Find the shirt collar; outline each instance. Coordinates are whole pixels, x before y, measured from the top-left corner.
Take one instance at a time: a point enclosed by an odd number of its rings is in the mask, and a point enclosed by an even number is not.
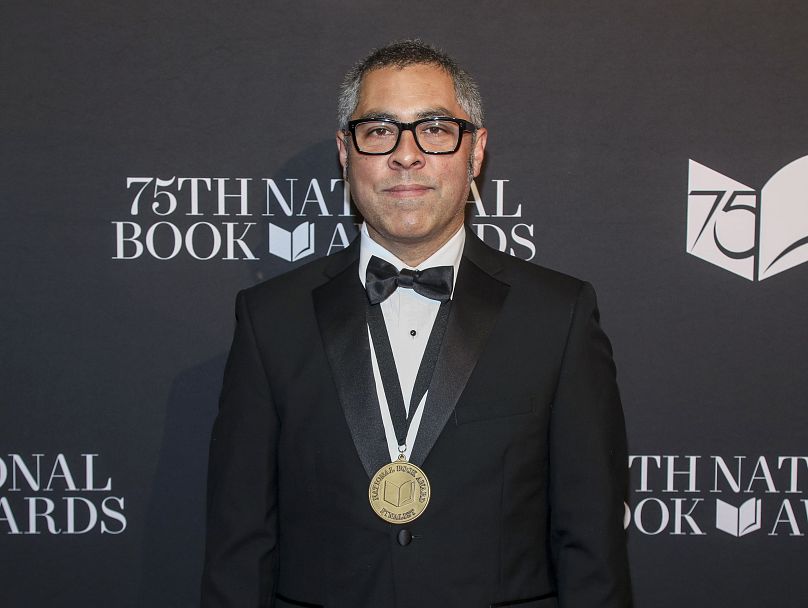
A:
[[[395,266],[398,271],[404,268],[419,270],[439,266],[453,266],[454,270],[453,277],[453,290],[456,283],[465,242],[465,231],[463,226],[439,249],[415,268],[409,266],[370,237],[365,223],[362,223],[360,234],[359,276],[363,286],[365,285],[367,268],[371,256],[376,256]]]

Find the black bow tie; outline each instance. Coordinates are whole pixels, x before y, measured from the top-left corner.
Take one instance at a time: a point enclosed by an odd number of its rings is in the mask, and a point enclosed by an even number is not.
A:
[[[365,286],[370,303],[374,305],[385,300],[399,287],[411,288],[422,296],[442,302],[450,300],[453,284],[454,266],[443,266],[417,270],[402,269],[399,273],[393,265],[375,256],[371,256],[367,268]]]

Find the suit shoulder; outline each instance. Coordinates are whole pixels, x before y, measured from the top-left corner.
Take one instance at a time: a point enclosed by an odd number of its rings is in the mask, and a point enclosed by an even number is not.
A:
[[[565,273],[515,257],[503,252],[493,251],[500,268],[497,278],[520,291],[546,301],[558,300],[568,302],[576,300],[583,291],[591,290],[591,286],[583,280]]]

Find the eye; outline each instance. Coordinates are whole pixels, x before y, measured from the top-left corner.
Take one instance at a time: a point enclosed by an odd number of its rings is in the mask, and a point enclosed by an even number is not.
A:
[[[448,129],[445,123],[439,122],[434,122],[432,123],[427,123],[423,125],[422,132],[426,134],[433,135],[438,135],[447,133]]]
[[[358,125],[358,130],[363,138],[382,139],[397,136],[397,130],[395,126],[384,122],[369,122]]]
[[[434,120],[423,123],[418,126],[418,132],[420,137],[430,140],[436,140],[453,139],[458,131],[457,125],[452,122],[440,120]]]
[[[386,136],[392,134],[392,130],[388,127],[384,127],[378,126],[380,127],[374,127],[373,129],[369,130],[367,134],[370,136],[375,136],[379,137]]]

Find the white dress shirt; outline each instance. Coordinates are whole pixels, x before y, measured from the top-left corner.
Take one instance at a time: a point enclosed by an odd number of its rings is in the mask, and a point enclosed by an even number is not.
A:
[[[440,306],[440,302],[427,298],[408,288],[398,288],[394,293],[380,304],[391,346],[401,387],[404,403],[408,413],[414,384],[429,337]],[[418,270],[438,266],[454,266],[454,282],[456,282],[465,240],[465,232],[462,226],[442,247],[416,268],[410,267],[371,238],[363,223],[360,239],[359,277],[364,287],[367,268],[371,256],[375,256],[393,265],[399,271],[403,268]],[[374,378],[391,461],[396,460],[401,452],[409,459],[420,424],[428,392],[423,396],[412,419],[404,446],[398,445],[388,406],[372,340],[368,329]]]

